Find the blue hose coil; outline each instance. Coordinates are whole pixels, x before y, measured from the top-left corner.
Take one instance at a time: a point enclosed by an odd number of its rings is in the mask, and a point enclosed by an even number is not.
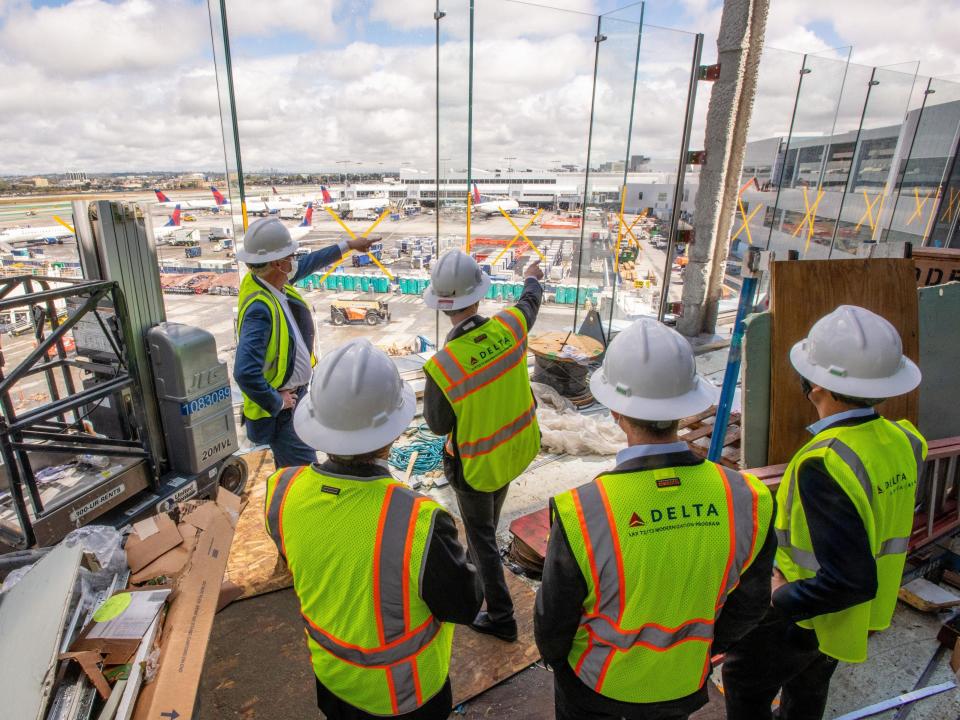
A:
[[[434,470],[441,466],[443,454],[444,438],[434,435],[425,424],[420,424],[417,429],[413,442],[402,446],[396,446],[391,449],[388,462],[393,466],[404,472],[414,452],[420,452],[413,466],[412,474],[424,474]]]

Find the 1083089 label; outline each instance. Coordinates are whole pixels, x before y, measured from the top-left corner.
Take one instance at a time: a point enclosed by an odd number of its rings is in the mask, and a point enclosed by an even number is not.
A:
[[[230,387],[227,385],[184,403],[180,404],[181,415],[186,416],[205,410],[226,400],[230,399],[231,395]]]

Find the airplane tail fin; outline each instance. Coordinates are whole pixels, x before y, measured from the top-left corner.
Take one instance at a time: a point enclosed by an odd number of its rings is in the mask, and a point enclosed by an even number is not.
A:
[[[309,227],[312,225],[313,207],[312,201],[308,206],[302,222],[300,223],[300,227]]]
[[[169,198],[162,191],[158,189],[154,189],[155,194],[157,198],[158,202],[166,203],[167,202],[171,202]]]
[[[177,204],[172,215],[171,216],[165,226],[170,226],[175,227],[180,226],[181,222],[181,208],[179,204]]]
[[[332,198],[326,186],[321,186],[322,197],[323,199],[323,203],[326,204],[332,203]]]
[[[481,196],[475,182],[473,185],[473,203],[478,205],[481,201]]]
[[[222,206],[228,204],[228,202],[224,195],[214,186],[210,186],[210,189],[214,197],[215,201],[218,206]]]

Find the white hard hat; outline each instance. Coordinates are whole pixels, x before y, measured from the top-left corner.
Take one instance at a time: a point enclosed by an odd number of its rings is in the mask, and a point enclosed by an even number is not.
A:
[[[453,249],[440,256],[431,272],[431,283],[424,292],[423,299],[428,308],[453,311],[468,307],[482,299],[491,285],[491,278],[482,271],[474,259],[459,249]]]
[[[678,420],[704,411],[716,402],[717,389],[697,374],[694,354],[688,341],[676,331],[650,318],[641,318],[617,335],[609,345],[601,368],[594,373],[590,381],[591,392],[598,401],[613,411],[634,419],[652,421],[669,421]]]
[[[401,380],[397,368],[385,353],[377,349],[365,338],[348,342],[322,358],[314,368],[309,391],[294,412],[294,427],[297,434],[305,443],[318,450],[338,455],[357,455],[379,450],[398,438],[406,429],[416,412],[416,397],[411,386]]]
[[[278,218],[261,218],[250,224],[244,235],[242,246],[236,250],[236,258],[244,263],[253,264],[263,264],[273,261],[280,260],[294,254],[299,246],[298,242],[292,238],[288,229]]]
[[[921,374],[916,364],[902,354],[902,340],[892,324],[884,318],[864,308],[850,305],[842,305],[817,321],[810,330],[807,338],[795,344],[790,353],[791,363],[799,374],[815,385],[849,397],[868,399],[882,399],[904,394],[919,386]]]

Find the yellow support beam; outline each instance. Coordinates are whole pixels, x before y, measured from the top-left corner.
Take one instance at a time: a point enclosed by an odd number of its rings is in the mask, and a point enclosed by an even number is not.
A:
[[[542,213],[544,211],[540,208],[535,215],[525,225],[522,230],[519,230],[512,240],[507,245],[496,257],[491,264],[495,265],[500,259],[519,239],[522,235],[526,239],[524,233],[535,221]],[[509,216],[506,217],[510,220]],[[529,243],[528,238],[527,241]]]
[[[75,228],[54,214],[53,218],[55,221],[67,229],[75,235],[76,233]]]
[[[352,239],[358,239],[356,235],[341,219],[331,208],[327,207],[326,210]],[[390,213],[390,209],[388,206],[383,212],[372,225],[371,225],[362,233],[361,237],[365,239]],[[372,253],[366,251],[365,253],[376,266],[391,280],[395,279],[393,276]],[[352,250],[345,255],[338,262],[331,266],[327,273],[321,276],[321,282],[325,280],[353,251]]]
[[[466,253],[469,254],[471,250],[471,229],[472,207],[472,195],[468,187],[467,200],[466,223]]]
[[[546,258],[543,254],[530,239],[526,236],[525,232],[532,224],[542,211],[542,208],[521,230],[507,213],[501,208],[499,208],[500,213],[504,216],[517,232],[519,236],[522,236],[525,242],[540,256],[541,260],[545,262]]]

